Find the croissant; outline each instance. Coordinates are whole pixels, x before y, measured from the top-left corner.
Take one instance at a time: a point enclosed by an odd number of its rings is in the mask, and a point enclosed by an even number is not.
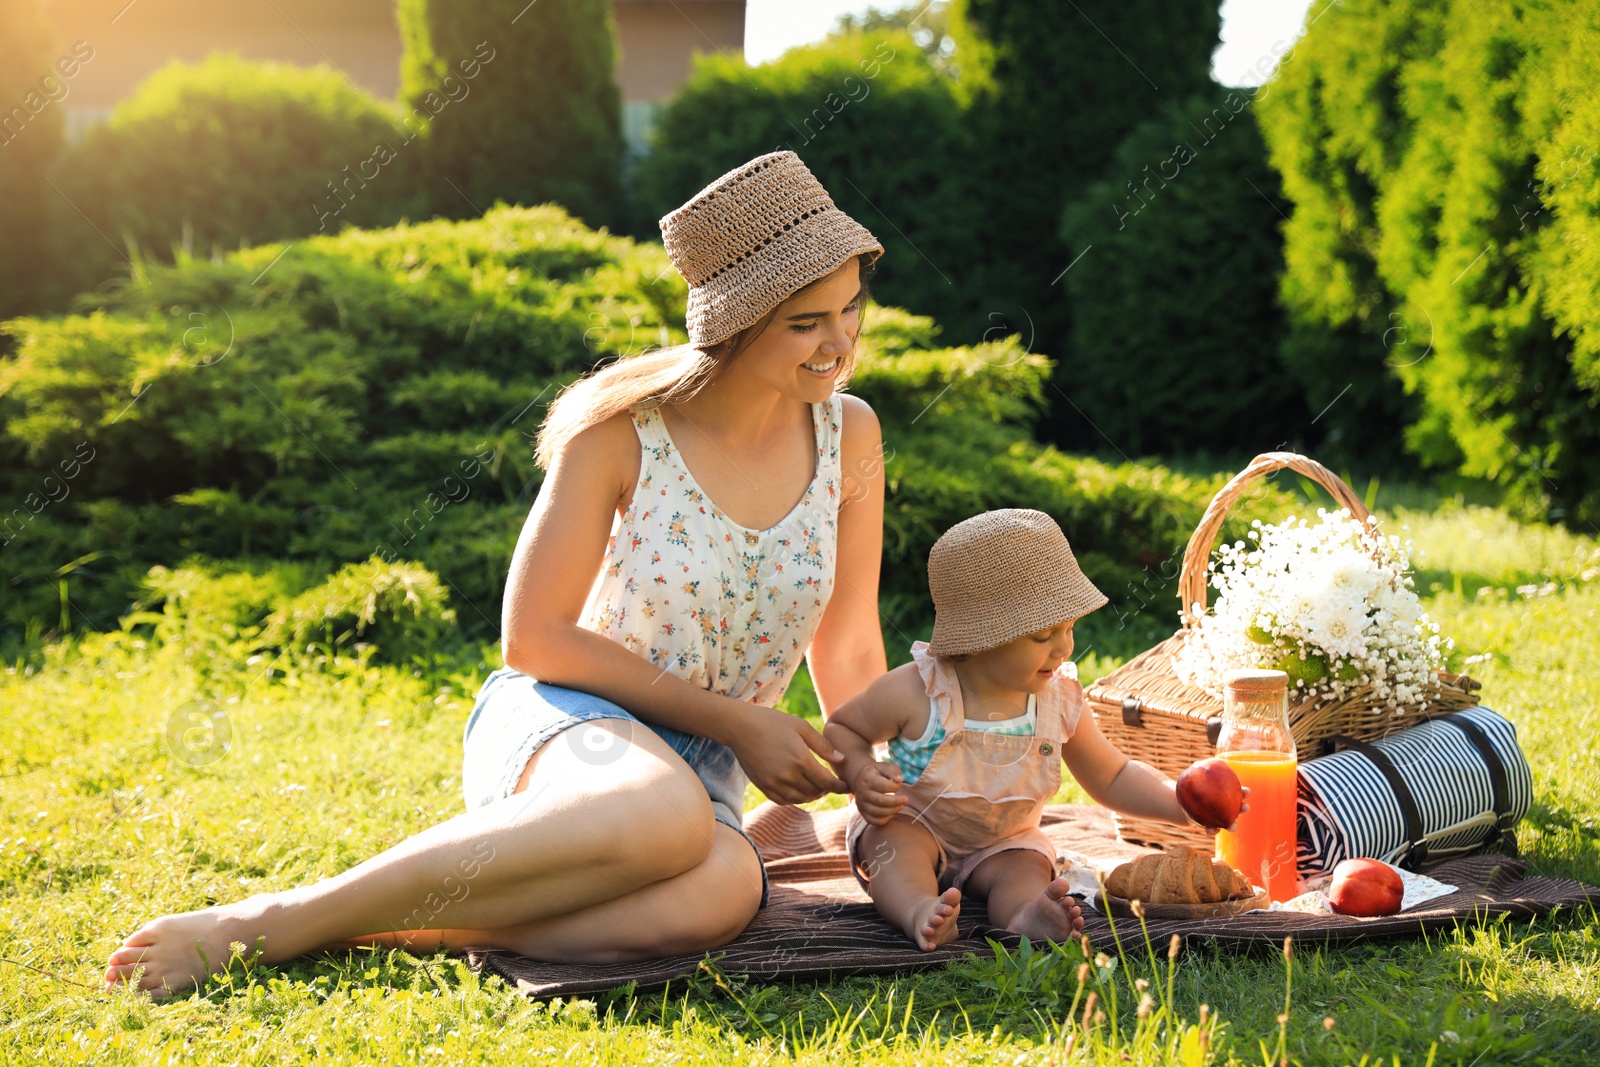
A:
[[[1246,878],[1225,863],[1207,856],[1188,846],[1173,845],[1165,852],[1145,855],[1115,868],[1106,879],[1107,892],[1125,899],[1138,899],[1153,904],[1194,904],[1213,903],[1250,896],[1254,891]]]

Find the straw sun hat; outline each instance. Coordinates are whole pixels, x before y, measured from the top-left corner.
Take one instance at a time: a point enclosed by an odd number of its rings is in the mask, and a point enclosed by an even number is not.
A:
[[[872,263],[885,249],[871,233],[837,207],[826,190],[793,151],[779,151],[757,157],[721,176],[659,222],[665,247],[672,262],[689,284],[687,326],[691,342],[701,349],[722,341],[755,322],[804,286],[833,272],[852,256],[864,253]]]
[[[928,575],[937,614],[929,651],[937,655],[958,655],[992,648],[1014,639],[1084,615],[1108,603],[1108,598],[1084,576],[1059,525],[1045,513],[1030,509],[1002,509],[982,513],[958,523],[943,534],[929,552]]]

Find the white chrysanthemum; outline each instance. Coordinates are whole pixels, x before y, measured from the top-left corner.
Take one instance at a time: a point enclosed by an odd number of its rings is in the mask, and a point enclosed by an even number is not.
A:
[[[1314,605],[1306,622],[1306,639],[1324,652],[1337,655],[1354,656],[1364,651],[1362,633],[1366,620],[1365,603],[1328,599]]]
[[[1209,567],[1210,584],[1216,591],[1215,602],[1174,661],[1182,677],[1213,689],[1227,669],[1279,665],[1290,671],[1299,693],[1338,699],[1370,686],[1375,702],[1408,705],[1427,698],[1451,642],[1437,637],[1438,626],[1424,614],[1409,577],[1410,545],[1353,520],[1347,511],[1320,512],[1317,524],[1295,519],[1278,525],[1252,524],[1249,541],[1222,545]]]

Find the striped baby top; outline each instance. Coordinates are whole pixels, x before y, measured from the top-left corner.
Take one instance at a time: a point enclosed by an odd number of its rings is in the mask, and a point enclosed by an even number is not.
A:
[[[912,658],[928,692],[930,707],[929,718],[919,737],[909,738],[902,735],[890,739],[887,745],[889,757],[900,769],[907,785],[915,783],[926,769],[946,735],[943,725],[947,706],[952,713],[962,712],[960,685],[952,660],[932,654],[927,641],[914,641],[911,647]],[[1058,666],[1049,683],[1040,694],[1030,694],[1024,715],[1002,720],[978,720],[961,716],[965,729],[1015,736],[1027,736],[1036,732],[1038,698],[1060,706],[1063,744],[1070,739],[1082,712],[1084,701],[1075,663],[1068,659]]]
[[[657,408],[636,409],[631,415],[641,446],[640,470],[632,499],[614,522],[605,562],[580,619],[580,625],[613,639],[660,669],[702,688],[737,699],[772,707],[781,697],[808,648],[833,590],[841,489],[842,399],[837,393],[824,402],[810,405],[816,449],[814,474],[801,499],[781,521],[765,530],[752,530],[733,521],[705,493],[688,470]]]
[[[947,735],[940,721],[941,713],[937,699],[930,698],[930,712],[927,725],[920,737],[908,740],[903,736],[891,737],[888,746],[891,759],[899,768],[906,784],[912,784],[918,780]],[[963,718],[966,729],[1013,736],[1029,736],[1034,733],[1036,724],[1036,698],[1030,693],[1026,710],[1023,715],[1001,720],[979,720]]]

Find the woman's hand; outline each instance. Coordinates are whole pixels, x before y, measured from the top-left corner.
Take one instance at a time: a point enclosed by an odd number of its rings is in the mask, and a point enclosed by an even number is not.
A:
[[[802,719],[777,710],[758,705],[746,705],[741,710],[742,723],[737,736],[728,742],[749,778],[770,799],[781,804],[797,804],[813,800],[825,794],[848,792],[847,788],[833,769],[818,762],[818,757],[838,767],[845,757],[817,731]]]
[[[906,806],[907,798],[898,794],[899,787],[905,782],[897,765],[887,760],[864,764],[853,783],[856,807],[867,823],[876,826],[884,826]]]

